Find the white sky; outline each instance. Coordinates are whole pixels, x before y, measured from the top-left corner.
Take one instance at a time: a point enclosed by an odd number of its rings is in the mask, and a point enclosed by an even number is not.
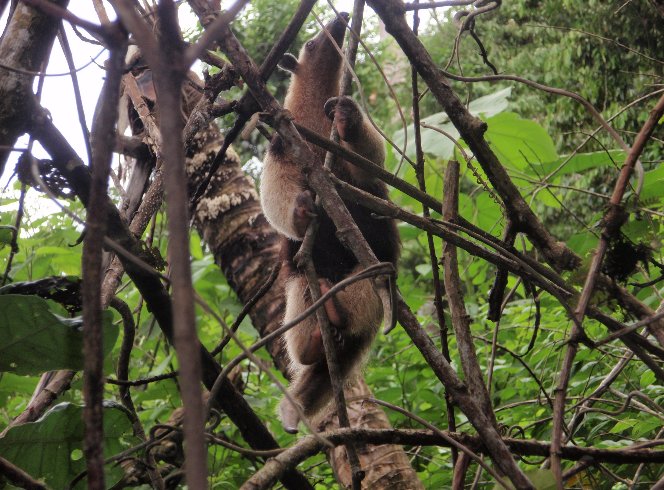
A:
[[[87,157],[83,135],[78,119],[72,82],[69,76],[47,76],[44,83],[42,105],[49,110],[54,122],[83,160],[87,162]],[[96,62],[77,72],[78,80],[82,96],[87,125],[89,130],[97,99],[103,82],[104,70],[101,68],[108,54],[103,53],[96,60]],[[66,22],[67,37],[73,53],[75,67],[79,68],[89,63],[100,51],[101,47],[81,41]],[[59,44],[56,39],[46,72],[52,74],[68,72],[67,64]],[[99,22],[91,1],[75,0],[69,4],[69,10],[79,17],[95,22]],[[196,18],[187,8],[180,8],[180,20],[185,29],[195,24]],[[15,164],[18,154],[14,154],[7,165],[5,173],[0,180],[0,188],[4,188]],[[334,4],[338,10],[352,11],[353,0],[336,0]],[[34,155],[44,159],[47,155],[36,146]],[[7,11],[0,21],[0,27],[4,30],[7,20]],[[27,143],[27,136],[18,142],[17,147],[25,147]],[[113,8],[107,7],[108,16],[114,17]],[[233,1],[223,0],[222,5],[232,5]],[[318,9],[326,7],[325,2],[321,2]]]
[[[63,134],[84,162],[88,162],[87,153],[82,130],[79,122],[71,76],[45,76],[41,102],[50,113],[55,125]],[[107,57],[106,51],[99,55],[101,50],[100,46],[83,41],[78,37],[69,24],[64,22],[76,69],[86,66],[76,72],[81,93],[87,128],[90,129],[96,103],[103,83],[104,71],[102,67]],[[60,212],[59,207],[43,194],[29,188],[26,200],[26,214],[36,216]],[[16,179],[11,179],[19,153],[11,153],[4,174],[0,176],[0,197],[18,199],[18,192],[12,189]],[[46,72],[48,74],[61,74],[69,71],[62,49],[56,38]],[[97,23],[99,20],[91,2],[86,0],[71,0],[68,9],[78,17]],[[180,23],[185,31],[194,26],[198,21],[185,2],[179,11]],[[337,10],[352,12],[354,0],[331,0]],[[327,1],[320,1],[313,10],[326,15],[330,11]],[[36,142],[32,153],[38,158],[48,158],[48,154]],[[24,136],[15,144],[20,149],[28,146],[28,137]],[[4,206],[0,202],[0,210],[14,210],[18,207],[15,202]],[[0,21],[0,30],[6,28],[8,8]],[[111,19],[116,18],[113,9],[107,5],[107,13]],[[235,0],[222,0],[222,8],[233,4]],[[368,7],[365,11],[365,16],[376,15]],[[84,30],[79,30],[87,37]],[[62,202],[66,207],[69,203]],[[90,62],[96,57],[95,62]]]

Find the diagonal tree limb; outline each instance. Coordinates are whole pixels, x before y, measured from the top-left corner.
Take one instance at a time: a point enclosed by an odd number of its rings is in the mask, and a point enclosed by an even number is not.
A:
[[[563,438],[564,410],[567,390],[575,357],[578,349],[578,340],[583,332],[581,326],[585,315],[599,275],[602,261],[608,247],[609,240],[618,233],[626,218],[621,205],[622,198],[629,182],[629,178],[640,155],[653,132],[657,123],[664,112],[664,94],[656,104],[637,136],[633,145],[628,154],[615,185],[609,204],[609,208],[603,219],[603,229],[597,249],[594,255],[574,314],[575,320],[570,333],[558,383],[555,391],[551,454],[551,466],[559,488],[563,487],[562,469],[559,453]]]
[[[117,37],[111,47],[106,77],[93,127],[94,140],[91,152],[92,160],[91,164],[92,170],[89,198],[90,202],[86,219],[82,258],[82,272],[83,280],[82,295],[84,330],[84,416],[85,430],[84,445],[88,482],[91,487],[104,488],[103,423],[103,397],[104,393],[102,305],[101,294],[103,274],[102,267],[104,238],[106,234],[106,217],[103,204],[108,198],[107,191],[115,137],[115,123],[117,119],[119,94],[126,49],[126,34],[121,29],[117,29]]]
[[[340,241],[354,253],[361,265],[367,267],[378,262],[376,258],[333,187],[328,174],[322,167],[312,165],[315,159],[290,120],[285,116],[280,106],[268,91],[257,67],[229,29],[225,29],[219,41],[221,48],[244,80],[255,99],[270,116],[275,127],[284,140],[285,144],[293,159],[305,172],[310,170],[309,183],[316,194],[320,196],[323,207],[335,224]],[[423,331],[407,305],[400,300],[399,309],[401,323],[407,322],[410,327],[406,329],[416,343],[432,366],[437,375],[453,393],[455,399],[476,429],[485,438],[494,461],[508,476],[517,488],[534,488],[515,463],[498,433],[474,401],[451,367]]]
[[[404,16],[405,11],[402,3],[395,0],[368,0],[369,4],[385,24],[387,31],[393,36],[445,111],[475,156],[504,203],[507,211],[519,230],[525,233],[555,269],[570,269],[579,264],[579,258],[552,236],[533,212],[523,198],[483,136],[487,125],[470,114],[458,97],[450,87],[427,51],[409,27]]]
[[[72,188],[84,205],[89,205],[89,194],[90,176],[87,168],[69,145],[65,138],[46,116],[36,116],[31,131],[54,160],[54,164],[67,179]],[[218,403],[237,427],[245,440],[255,449],[273,449],[279,446],[267,429],[235,387],[229,382],[224,384]],[[121,258],[128,275],[136,285],[168,340],[172,343],[173,339],[172,320],[172,309],[169,296],[159,278],[132,262]],[[107,235],[139,258],[143,253],[140,243],[128,230],[121,218],[118,211],[109,200],[103,205],[108,217],[108,226]],[[203,368],[203,382],[209,389],[221,371],[220,367],[208,351],[201,347],[200,352]],[[285,476],[284,483],[288,488],[311,488],[303,476],[296,472],[290,472]]]

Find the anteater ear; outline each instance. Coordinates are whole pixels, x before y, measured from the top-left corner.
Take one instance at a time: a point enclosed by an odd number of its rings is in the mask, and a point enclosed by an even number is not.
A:
[[[281,60],[278,64],[279,67],[283,69],[292,73],[296,73],[298,66],[298,61],[296,57],[289,53],[283,55]]]

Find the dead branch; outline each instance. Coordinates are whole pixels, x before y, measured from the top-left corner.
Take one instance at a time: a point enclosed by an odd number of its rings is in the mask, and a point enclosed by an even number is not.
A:
[[[341,429],[320,434],[334,444],[343,444],[345,440],[350,439],[368,444],[393,443],[412,446],[431,445],[450,447],[448,437],[477,452],[486,452],[480,437],[457,433],[445,432],[445,438],[429,430],[413,430],[393,429],[381,430],[357,429]],[[286,468],[291,468],[322,450],[322,444],[312,436],[306,436],[278,456],[271,459],[243,485],[243,489],[256,490],[269,488]],[[577,461],[589,459],[594,462],[625,464],[656,463],[664,463],[664,450],[657,451],[638,445],[621,449],[603,449],[574,446],[565,446],[561,448],[561,457],[566,460]],[[513,453],[525,456],[549,456],[550,444],[537,441],[505,438],[505,442]],[[664,441],[654,441],[655,445],[661,445]]]

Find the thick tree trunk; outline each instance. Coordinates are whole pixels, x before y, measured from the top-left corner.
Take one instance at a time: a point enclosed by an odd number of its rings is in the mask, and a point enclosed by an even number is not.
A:
[[[253,181],[243,173],[238,156],[231,151],[214,178],[196,210],[195,219],[197,229],[210,248],[229,283],[243,303],[248,301],[266,280],[279,259],[279,237],[270,227],[262,214]],[[39,71],[50,51],[59,21],[19,2],[7,29],[0,42],[0,57],[4,64],[23,71],[0,70],[0,145],[0,173],[4,168],[9,152],[6,147],[12,147],[20,136],[28,130],[34,95],[32,89],[33,75],[25,73]],[[361,455],[363,468],[367,471],[364,486],[368,488],[422,488],[401,446],[371,446]],[[191,180],[191,189],[195,189],[204,176],[222,141],[220,131],[213,125],[197,134],[189,156],[187,170]],[[284,308],[281,279],[271,290],[255,305],[250,314],[253,324],[262,336],[279,327]],[[384,414],[372,405],[357,404],[351,409],[351,426],[365,425],[375,428],[388,428],[389,424]],[[330,460],[341,483],[349,481],[350,473],[345,458],[330,453]],[[276,341],[267,346],[278,368],[286,374],[287,363],[281,342]],[[66,6],[69,0],[53,0],[59,6]]]
[[[375,446],[358,444],[356,447],[362,469],[367,473],[362,483],[363,488],[375,490],[416,490],[425,488],[418,479],[402,446],[388,444]],[[358,427],[376,429],[391,428],[388,418],[380,407],[373,403],[365,403],[362,399],[374,397],[364,379],[359,379],[353,386],[345,390],[347,400],[357,399],[348,404],[348,414],[352,427]],[[347,458],[347,453],[344,446],[340,445],[328,452],[328,457],[334,469],[338,481],[346,488],[350,488],[352,481],[352,476]],[[329,417],[324,424],[324,430],[332,430],[338,427],[337,417]]]
[[[277,265],[279,258],[279,237],[263,217],[253,180],[242,172],[239,157],[231,150],[200,201],[194,216],[197,229],[214,255],[215,259],[242,303],[246,303],[267,280],[273,267]],[[362,488],[381,489],[416,489],[423,488],[402,447],[394,445],[366,446],[360,451],[361,464],[367,474]],[[195,147],[190,153],[187,171],[190,178],[190,189],[194,189],[205,176],[212,160],[220,147],[222,138],[216,127],[210,127],[196,135]],[[272,288],[258,302],[249,314],[261,337],[279,327],[284,310],[283,277],[280,277]],[[358,401],[348,405],[350,421],[352,427],[389,428],[390,424],[386,416],[379,407]],[[343,446],[329,453],[329,459],[340,483],[345,486],[350,486],[351,473]],[[275,341],[267,346],[279,370],[286,374],[287,360],[282,341]],[[348,396],[371,396],[364,380],[360,380]],[[336,419],[325,424],[328,430],[336,426]]]
[[[230,148],[227,156],[199,202],[194,217],[196,228],[214,256],[216,264],[221,268],[229,283],[242,303],[246,303],[267,280],[272,269],[278,265],[280,244],[278,236],[270,227],[262,213],[254,183],[242,170],[239,156]],[[190,181],[190,195],[207,175],[210,165],[221,145],[222,137],[216,127],[210,126],[196,135],[194,145],[187,161],[187,171]],[[277,328],[284,309],[278,282],[257,303],[249,313],[254,325],[262,337]],[[280,342],[272,342],[267,346],[280,371],[286,372],[286,358]]]
[[[15,68],[15,71],[6,68],[0,69],[0,141],[0,176],[2,174],[10,152],[9,148],[13,147],[20,136],[27,131],[34,99],[33,88],[34,73],[40,70],[50,51],[59,25],[59,20],[26,5],[22,2],[18,2],[0,42],[0,59],[6,67]],[[65,7],[69,0],[52,0],[55,4]]]

